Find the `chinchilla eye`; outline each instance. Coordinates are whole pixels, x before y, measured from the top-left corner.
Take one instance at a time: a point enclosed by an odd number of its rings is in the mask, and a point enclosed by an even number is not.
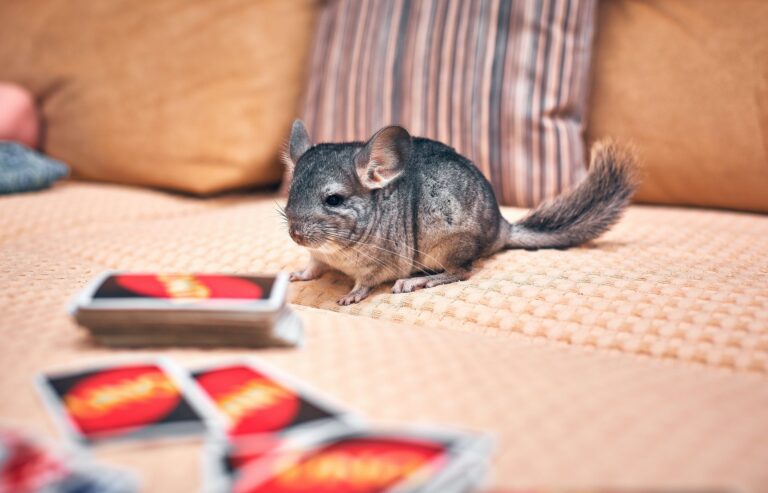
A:
[[[344,199],[341,195],[335,194],[333,194],[326,197],[325,202],[328,206],[330,206],[334,207],[342,204],[344,200]]]

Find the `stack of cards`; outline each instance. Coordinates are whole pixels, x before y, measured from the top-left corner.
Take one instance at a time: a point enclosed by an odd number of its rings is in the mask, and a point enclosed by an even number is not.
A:
[[[248,276],[217,274],[147,274],[106,272],[93,281],[73,302],[70,311],[78,323],[87,328],[98,342],[116,347],[176,346],[183,345],[200,347],[239,346],[257,347],[270,346],[294,346],[302,341],[303,327],[300,319],[285,303],[288,282],[287,275],[267,276]]]
[[[138,482],[132,475],[125,471],[108,467],[95,463],[81,453],[71,452],[66,454],[30,437],[12,430],[0,429],[0,492],[51,493],[132,493],[138,491]]]
[[[250,359],[226,362],[193,369],[187,372],[165,358],[43,375],[39,381],[45,401],[65,433],[80,444],[92,445],[115,440],[161,438],[192,434],[206,434],[207,440],[204,450],[205,492],[311,493],[435,492],[445,493],[474,491],[485,477],[491,449],[490,440],[486,437],[445,430],[408,428],[395,430],[370,428],[354,415],[296,380],[265,364]]]

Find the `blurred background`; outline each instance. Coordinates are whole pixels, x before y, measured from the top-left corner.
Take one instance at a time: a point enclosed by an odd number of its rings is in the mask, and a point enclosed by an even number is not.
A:
[[[229,356],[259,356],[377,423],[428,422],[491,435],[496,441],[487,488],[496,491],[768,491],[768,216],[768,1],[753,0],[0,0],[0,370],[0,418],[2,426],[60,440],[31,383],[33,376],[54,365],[84,365],[94,358],[170,356],[183,365]],[[383,125],[401,124],[414,135],[442,140],[470,158],[490,181],[508,219],[520,218],[529,208],[572,188],[587,172],[591,144],[607,137],[634,145],[643,164],[643,182],[624,220],[598,242],[566,251],[506,252],[478,263],[470,280],[397,297],[384,286],[358,306],[338,307],[334,302],[351,284],[341,273],[293,286],[288,300],[305,322],[307,345],[293,350],[209,349],[115,350],[95,344],[65,313],[65,303],[103,270],[264,273],[296,270],[305,264],[306,252],[291,242],[275,210],[291,181],[280,158],[294,118],[303,119],[314,142],[365,140]],[[146,491],[189,491],[201,485],[200,443],[98,451],[99,459],[134,470]]]
[[[402,124],[413,134],[444,140],[475,161],[494,185],[500,200],[507,205],[531,206],[568,188],[583,175],[585,146],[606,135],[636,143],[648,172],[637,198],[640,202],[718,207],[766,212],[766,79],[765,2],[749,0],[682,2],[616,0],[559,2],[427,1],[158,1],[154,3],[34,0],[0,3],[0,80],[22,87],[26,95],[3,88],[3,138],[23,142],[71,165],[74,177],[204,194],[277,184],[282,174],[278,154],[294,117],[304,118],[315,141],[364,140],[384,124]],[[28,115],[14,127],[16,111]]]

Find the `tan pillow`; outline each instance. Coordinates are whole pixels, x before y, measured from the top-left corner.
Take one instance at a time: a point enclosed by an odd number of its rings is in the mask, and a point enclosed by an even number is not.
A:
[[[652,0],[646,1],[613,0],[600,2],[591,113],[588,134],[590,141],[606,135],[633,140],[640,149],[646,164],[646,178],[636,197],[641,202],[709,206],[768,212],[768,23],[768,3],[764,0],[710,0],[684,1]]]
[[[15,81],[31,88],[40,100],[46,126],[43,150],[71,165],[77,177],[159,187],[202,194],[255,185],[277,183],[281,174],[278,153],[297,111],[297,99],[302,91],[307,53],[313,33],[316,6],[312,0],[150,0],[29,0],[0,2],[0,79]]]

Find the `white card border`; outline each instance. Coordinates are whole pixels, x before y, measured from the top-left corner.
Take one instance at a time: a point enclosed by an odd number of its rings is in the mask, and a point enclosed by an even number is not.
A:
[[[182,304],[169,306],[167,301],[161,300],[156,301],[151,299],[144,300],[109,298],[95,300],[93,296],[98,288],[109,276],[138,274],[147,275],[156,275],[164,272],[147,272],[115,270],[107,270],[97,276],[87,284],[85,288],[72,299],[68,306],[67,312],[74,317],[80,308],[91,311],[126,310],[168,311],[213,312],[211,313],[224,312],[260,313],[271,314],[279,312],[286,303],[289,277],[287,272],[279,272],[275,274],[240,273],[202,272],[189,273],[195,275],[227,275],[243,277],[273,277],[274,281],[269,298],[265,300],[255,300],[247,305],[202,306],[198,303]],[[243,301],[238,298],[221,298],[216,301]],[[166,273],[179,273],[169,271]]]

